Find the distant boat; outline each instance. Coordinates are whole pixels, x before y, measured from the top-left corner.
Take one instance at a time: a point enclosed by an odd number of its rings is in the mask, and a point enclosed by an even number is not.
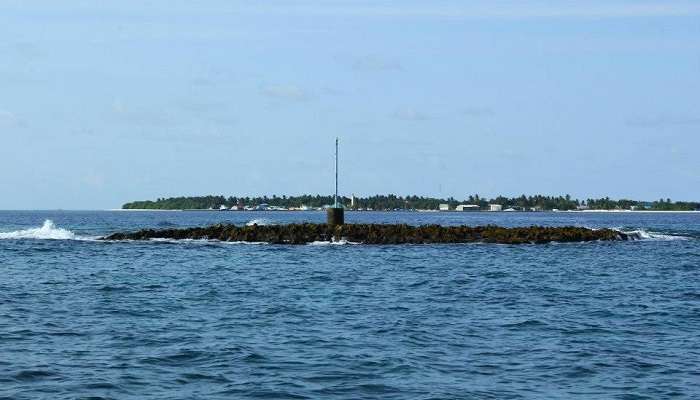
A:
[[[219,211],[227,211],[228,209],[228,207],[224,205],[222,205],[219,207]]]

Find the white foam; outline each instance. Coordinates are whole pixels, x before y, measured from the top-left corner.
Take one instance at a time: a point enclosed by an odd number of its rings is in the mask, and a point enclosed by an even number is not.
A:
[[[151,238],[147,240],[152,242],[175,243],[204,243],[219,242],[218,240],[210,239],[189,239],[191,238],[184,239],[162,238]]]
[[[670,235],[653,232],[648,231],[643,229],[636,229],[638,230],[627,231],[619,230],[623,233],[629,236],[634,240],[651,241],[664,241],[683,240],[687,240],[688,238],[684,236]]]
[[[223,241],[225,242],[220,242],[220,243],[228,245],[268,245],[271,243],[263,242],[256,242],[236,241]]]
[[[151,238],[145,241],[150,242],[162,243],[183,244],[210,244],[233,245],[267,245],[267,242],[257,242],[235,241],[223,241],[216,239],[192,239],[188,238],[184,239],[162,238]]]
[[[53,221],[49,220],[45,220],[42,226],[38,228],[33,228],[10,232],[0,232],[0,239],[40,239],[63,240],[74,240],[78,238],[72,231],[61,228],[57,228]]]
[[[342,240],[334,241],[316,241],[309,243],[309,245],[314,246],[323,246],[342,245],[357,245],[361,243],[351,242],[345,239],[340,239]]]
[[[273,221],[265,218],[262,218],[258,219],[254,219],[246,223],[247,226],[251,226],[256,225],[260,226],[271,225],[275,225],[277,224]]]

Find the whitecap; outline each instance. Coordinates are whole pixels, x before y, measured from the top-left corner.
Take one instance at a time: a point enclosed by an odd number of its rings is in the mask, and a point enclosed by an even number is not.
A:
[[[46,219],[41,227],[9,232],[0,232],[0,239],[41,239],[64,240],[74,240],[79,238],[74,233],[66,229],[56,227],[53,221]]]
[[[151,238],[147,240],[151,242],[166,243],[203,243],[207,244],[208,243],[219,242],[219,240],[211,239],[195,239],[187,238],[183,239],[165,238]]]
[[[650,241],[665,241],[682,240],[686,240],[689,238],[684,236],[663,234],[642,229],[628,231],[620,230],[619,231],[627,235],[633,240]]]
[[[179,244],[200,244],[209,245],[213,244],[220,245],[266,245],[270,243],[264,242],[257,242],[235,241],[222,241],[218,239],[195,239],[187,238],[183,239],[165,238],[151,238],[145,241],[148,242],[160,243]]]
[[[309,243],[309,245],[314,246],[323,246],[342,245],[357,245],[362,243],[352,242],[351,242],[345,239],[340,239],[342,240],[332,241],[316,241]]]
[[[251,226],[256,225],[260,226],[271,225],[275,225],[277,224],[273,221],[269,219],[263,218],[259,218],[261,219],[254,219],[246,223],[246,226]]]
[[[271,243],[265,242],[257,242],[237,241],[222,241],[224,242],[220,242],[220,243],[228,245],[268,245]]]

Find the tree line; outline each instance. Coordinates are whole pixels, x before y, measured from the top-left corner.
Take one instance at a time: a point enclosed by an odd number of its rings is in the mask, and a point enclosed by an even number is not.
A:
[[[490,199],[477,195],[469,195],[463,201],[450,197],[445,199],[419,196],[401,196],[390,194],[355,198],[354,209],[388,210],[438,210],[441,204],[447,204],[452,211],[460,204],[478,205],[481,209],[486,210],[493,204],[501,205],[504,209],[512,209],[528,211],[550,210],[554,209],[563,210],[589,209],[596,210],[626,210],[685,211],[700,210],[700,202],[674,202],[669,199],[660,199],[656,201],[614,200],[608,197],[597,199],[588,199],[584,200],[574,199],[569,195],[559,196],[546,196],[542,195],[511,197],[499,196]],[[280,207],[293,208],[304,206],[316,208],[334,204],[333,195],[318,195],[241,197],[233,196],[202,196],[159,198],[154,201],[137,201],[124,204],[122,209],[146,209],[177,210],[218,208],[223,205],[229,208],[233,206],[257,206],[263,204]],[[346,207],[351,209],[351,197],[342,196],[338,200]]]

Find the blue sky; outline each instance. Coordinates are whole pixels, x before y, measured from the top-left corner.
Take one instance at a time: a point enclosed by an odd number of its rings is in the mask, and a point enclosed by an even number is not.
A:
[[[211,194],[238,195],[332,193],[333,137],[341,136],[341,192],[360,195],[387,193],[441,196],[547,194],[645,199],[700,200],[700,2],[696,1],[320,1],[237,2],[233,1],[1,1],[0,10],[0,209],[82,209],[115,208],[127,201],[169,196]]]

